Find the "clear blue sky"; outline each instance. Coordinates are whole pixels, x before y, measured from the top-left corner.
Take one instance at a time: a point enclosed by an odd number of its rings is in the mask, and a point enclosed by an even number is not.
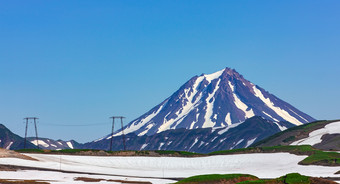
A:
[[[40,118],[38,129],[40,136],[58,139],[74,139],[81,142],[91,141],[110,133],[111,127],[109,117],[113,115],[127,116],[126,123],[138,117],[169,96],[191,77],[203,73],[211,73],[226,67],[234,68],[249,80],[317,119],[340,119],[340,1],[271,1],[202,1],[196,0],[188,1],[176,0],[158,1],[150,0],[95,1],[91,0],[71,1],[21,1],[0,1],[0,122],[19,135],[24,136],[23,118],[27,116],[36,116]],[[93,124],[98,122],[101,126],[73,127],[49,126],[45,124]]]

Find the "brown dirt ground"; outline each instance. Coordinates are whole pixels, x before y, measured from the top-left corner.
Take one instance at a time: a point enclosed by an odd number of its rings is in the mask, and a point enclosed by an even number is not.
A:
[[[0,158],[18,158],[30,160],[37,160],[35,159],[34,159],[28,156],[18,153],[14,151],[1,148],[0,149]]]
[[[106,182],[118,182],[126,184],[153,184],[150,182],[136,181],[132,181],[116,180],[112,180],[100,179],[94,178],[82,177],[78,177],[73,179],[76,181],[92,182],[108,181]]]

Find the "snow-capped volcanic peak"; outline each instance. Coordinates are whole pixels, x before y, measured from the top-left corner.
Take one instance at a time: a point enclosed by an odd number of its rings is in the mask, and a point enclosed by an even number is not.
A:
[[[188,81],[177,91],[171,96],[145,114],[128,124],[124,129],[125,134],[133,132],[140,136],[147,134],[150,135],[171,129],[183,128],[190,129],[214,127],[225,127],[232,124],[242,122],[246,119],[255,116],[261,116],[265,118],[276,122],[281,121],[288,121],[293,124],[299,125],[313,121],[314,119],[256,85],[243,78],[244,77],[233,69],[227,68],[212,74],[203,74],[192,78]],[[122,134],[119,132],[114,135]]]

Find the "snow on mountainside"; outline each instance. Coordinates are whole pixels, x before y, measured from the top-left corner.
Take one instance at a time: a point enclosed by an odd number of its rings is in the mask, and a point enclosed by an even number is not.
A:
[[[40,148],[45,149],[53,150],[68,149],[76,149],[78,148],[80,144],[73,140],[67,141],[59,140],[55,140],[47,138],[39,138],[37,142],[37,139],[34,137],[30,137],[28,139],[27,137],[28,141],[29,142],[35,145],[38,143]]]
[[[310,145],[318,149],[327,150],[340,150],[340,120],[332,120],[330,121],[324,120],[322,121],[318,121],[314,122],[304,125],[296,127],[291,128],[282,132],[273,135],[252,145],[258,147],[264,147],[282,145]]]
[[[140,117],[128,124],[124,129],[124,133],[128,134],[134,132],[139,136],[146,135],[150,135],[162,132],[166,130],[182,128],[189,129],[216,127],[225,127],[237,123],[242,122],[248,118],[255,116],[261,116],[269,120],[277,122],[282,121],[288,121],[295,125],[299,125],[313,121],[315,120],[308,115],[302,112],[256,85],[243,78],[244,77],[234,70],[229,68],[210,74],[204,74],[192,78],[182,86],[174,94],[152,109]],[[114,136],[122,135],[121,132],[117,132]]]
[[[300,140],[294,141],[296,142],[291,143],[291,145],[311,145],[313,146],[319,144],[323,142],[323,140],[322,138],[326,136],[324,135],[335,135],[339,137],[340,133],[340,121],[336,121],[328,124],[324,127],[313,131],[309,133],[309,136]]]
[[[21,137],[15,134],[6,127],[4,125],[0,124],[0,148],[15,150],[16,149],[20,149],[24,148],[24,138]],[[26,148],[34,148],[36,147],[32,144],[28,142],[26,144]]]
[[[249,147],[250,145],[281,131],[281,127],[289,128],[295,126],[288,122],[273,122],[258,116],[254,116],[241,123],[236,123],[227,127],[219,128],[211,128],[183,129],[185,128],[164,131],[156,134],[151,135],[137,136],[136,134],[132,133],[125,135],[127,150],[169,150],[186,151],[200,153],[209,153],[214,151],[225,150]],[[86,143],[80,146],[83,149],[96,149],[109,150],[111,139],[103,139],[95,142]],[[122,136],[113,137],[113,150],[123,150]]]

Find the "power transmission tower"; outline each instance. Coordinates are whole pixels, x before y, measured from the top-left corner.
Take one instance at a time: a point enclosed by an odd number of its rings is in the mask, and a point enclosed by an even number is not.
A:
[[[112,131],[111,136],[110,147],[110,151],[112,151],[113,138],[114,128],[115,119],[121,119],[121,127],[122,133],[123,147],[125,152],[126,148],[125,138],[123,126],[123,118],[126,118],[122,116],[111,116],[113,117],[109,117],[113,119],[112,124]]]
[[[112,130],[110,144],[110,151],[112,151],[113,138],[114,128],[114,122],[115,118],[113,117],[109,117],[112,118],[113,122],[112,120]]]
[[[24,145],[24,149],[26,149],[27,136],[27,132],[29,120],[33,120],[34,124],[36,137],[37,147],[39,149],[38,135],[36,121],[40,118],[34,117],[27,117],[23,119],[26,120],[25,136]]]

